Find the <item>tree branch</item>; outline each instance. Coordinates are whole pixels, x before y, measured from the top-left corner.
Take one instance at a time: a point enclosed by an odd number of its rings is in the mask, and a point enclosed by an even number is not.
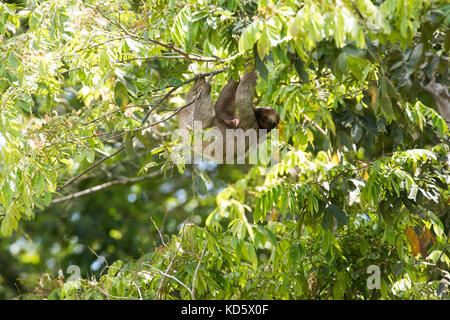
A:
[[[156,271],[165,277],[171,278],[172,279],[176,281],[184,287],[191,293],[191,289],[185,284],[177,278],[156,268],[150,264],[145,263],[141,263],[141,264],[149,267]],[[164,281],[164,278],[163,279]]]
[[[148,179],[152,178],[158,175],[157,171],[147,176],[131,178],[118,179],[118,180],[111,181],[83,190],[79,192],[73,193],[69,195],[55,199],[50,203],[54,204],[59,203],[86,195],[95,192],[108,188],[114,185],[125,184],[129,184],[139,182]]]
[[[201,73],[192,78],[185,81],[181,84],[177,86],[174,87],[170,90],[155,104],[155,108],[160,105],[164,101],[175,91],[179,88],[183,86],[200,78],[207,77],[205,76],[209,76],[211,77],[215,75],[223,72],[229,69],[227,68],[223,68],[218,70],[210,72],[205,73]],[[142,121],[142,123],[145,123],[149,116],[152,110],[149,110]],[[179,109],[177,113],[180,111]]]
[[[98,161],[88,168],[81,173],[74,177],[70,179],[63,185],[59,188],[56,190],[59,191],[63,189],[72,183],[91,170],[98,166],[105,161],[110,158],[116,155],[122,151],[123,151],[125,147],[123,144],[117,151],[112,154],[105,157]]]

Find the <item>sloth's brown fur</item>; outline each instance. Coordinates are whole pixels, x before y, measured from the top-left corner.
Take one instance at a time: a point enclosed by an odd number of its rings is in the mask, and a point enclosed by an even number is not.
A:
[[[192,100],[198,98],[192,105],[180,111],[178,119],[179,119],[180,128],[193,128],[193,121],[201,121],[202,125],[202,129],[217,127],[220,131],[224,140],[224,157],[226,148],[226,129],[255,129],[259,135],[259,129],[271,130],[278,125],[280,118],[277,112],[273,108],[264,107],[254,108],[253,104],[254,96],[254,88],[256,84],[257,77],[256,70],[254,69],[243,75],[239,82],[235,82],[232,78],[223,88],[214,106],[211,97],[211,85],[202,78],[197,80],[188,92],[186,96],[186,103],[194,101]],[[209,143],[204,144],[204,149]],[[245,149],[248,150],[248,144]],[[234,112],[237,111],[238,115]]]

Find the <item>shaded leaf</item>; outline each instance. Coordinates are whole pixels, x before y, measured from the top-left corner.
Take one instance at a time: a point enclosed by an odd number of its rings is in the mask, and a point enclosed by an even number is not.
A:
[[[114,100],[117,105],[122,108],[129,103],[130,100],[127,88],[126,87],[122,82],[118,81],[115,86],[114,93]]]

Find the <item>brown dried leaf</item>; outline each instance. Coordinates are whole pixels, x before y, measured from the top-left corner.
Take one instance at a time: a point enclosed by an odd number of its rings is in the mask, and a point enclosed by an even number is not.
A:
[[[434,236],[432,232],[431,235],[431,237],[434,245],[436,245],[437,244]]]
[[[270,220],[271,222],[277,220],[278,216],[277,218],[277,210],[276,212],[275,208],[272,208],[270,215]]]
[[[431,240],[433,240],[433,243],[435,243],[434,237],[432,233],[429,229],[424,226],[422,230],[422,234],[420,238],[419,239],[420,247],[420,251],[422,256],[425,257],[428,255],[427,252],[427,248],[430,241]]]
[[[371,97],[371,106],[374,107],[375,105],[375,104],[377,97],[377,92],[375,88],[374,87],[370,87],[368,90]]]
[[[413,255],[416,256],[419,254],[420,250],[420,245],[419,238],[411,227],[408,227],[406,230],[406,236],[409,243],[410,243]]]
[[[422,234],[421,239],[424,243],[425,245],[429,245],[428,244],[432,238],[432,234],[430,230],[424,226],[422,230]]]
[[[420,237],[419,239],[420,251],[421,255],[425,258],[427,255],[427,245]]]

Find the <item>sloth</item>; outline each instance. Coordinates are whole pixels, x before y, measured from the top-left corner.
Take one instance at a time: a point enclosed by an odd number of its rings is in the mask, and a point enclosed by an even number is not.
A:
[[[245,133],[249,129],[255,130],[257,137],[257,141],[262,141],[260,134],[264,134],[277,126],[280,120],[278,113],[274,109],[267,107],[253,107],[254,91],[257,78],[256,69],[250,71],[245,73],[238,82],[231,79],[228,82],[222,89],[214,105],[211,98],[211,85],[203,78],[198,79],[186,95],[186,104],[192,103],[190,106],[180,111],[178,117],[180,129],[190,129],[194,127],[196,121],[200,121],[201,127],[196,129],[216,128],[219,132],[212,131],[212,136],[216,138],[220,134],[223,145],[222,155],[224,160],[226,155],[227,129],[231,129]],[[237,152],[245,154],[250,147],[257,145],[256,141],[245,141],[245,151],[239,150],[234,142],[234,151],[233,160],[236,156]],[[207,142],[203,142],[201,147],[204,151],[211,144]],[[212,157],[216,160],[222,160],[220,156]]]

